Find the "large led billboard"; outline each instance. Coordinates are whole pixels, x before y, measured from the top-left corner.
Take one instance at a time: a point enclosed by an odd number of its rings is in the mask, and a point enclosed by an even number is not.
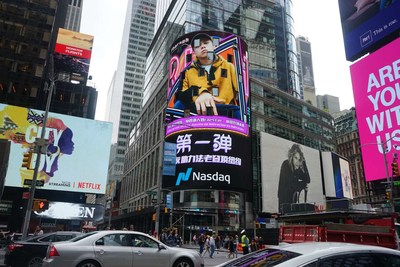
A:
[[[361,148],[366,181],[377,180],[387,178],[386,172],[386,168],[390,168],[390,164],[393,160],[395,152],[400,150],[400,37],[384,47],[353,64],[350,67],[352,79],[353,92],[354,96]],[[388,166],[385,166],[385,155],[387,162]],[[389,175],[391,175],[391,169],[389,169]]]
[[[38,188],[44,189],[88,193],[105,194],[111,141],[112,123],[104,122],[57,114],[49,112],[45,130],[45,136],[46,142],[41,154],[40,163],[38,170],[37,181]],[[38,154],[35,149],[36,138],[40,138],[43,129],[44,111],[0,104],[0,138],[10,140],[11,144],[8,169],[4,186],[19,187],[27,187],[31,184]]]
[[[171,56],[169,64],[169,80],[167,94],[168,107],[166,111],[166,141],[176,144],[176,168],[175,175],[163,175],[163,187],[176,190],[185,189],[232,189],[242,191],[250,189],[251,185],[251,147],[249,127],[250,115],[249,97],[248,62],[247,46],[243,40],[230,33],[211,31],[206,32],[202,31],[186,34],[175,41],[170,50]]]
[[[54,58],[54,62],[55,72],[66,72],[72,75],[76,80],[80,80],[85,81],[88,75],[91,56],[94,37],[93,36],[60,28],[59,27],[55,48]]]
[[[377,44],[379,47],[381,41],[390,35],[396,34],[400,28],[400,1],[368,0],[338,0],[345,48],[346,56],[347,60],[352,61],[371,51]]]
[[[326,197],[341,198],[353,199],[352,186],[350,172],[349,164],[347,160],[334,153],[330,152],[321,152],[321,155],[323,172],[325,191]]]
[[[313,211],[316,206],[324,204],[323,189],[322,183],[319,151],[279,137],[265,133],[261,133],[261,162],[262,184],[262,200],[263,212],[274,212],[289,213],[299,211]]]
[[[42,219],[54,219],[73,220],[90,221],[95,222],[99,222],[103,221],[104,217],[104,213],[105,209],[103,205],[89,204],[80,204],[64,202],[49,202],[49,208],[44,211],[34,211],[34,217]]]

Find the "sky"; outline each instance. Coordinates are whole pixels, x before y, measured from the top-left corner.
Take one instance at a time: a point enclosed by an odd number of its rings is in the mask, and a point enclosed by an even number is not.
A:
[[[354,106],[354,102],[349,68],[350,63],[346,61],[338,5],[338,0],[293,0],[293,13],[295,24],[295,34],[307,37],[311,44],[316,95],[332,95],[340,98],[340,109],[349,109]],[[92,77],[91,84],[98,90],[98,99],[96,113],[96,120],[104,120],[107,94],[114,72],[117,68],[126,11],[128,0],[84,0],[81,28],[80,32],[94,36],[94,41],[89,73]]]

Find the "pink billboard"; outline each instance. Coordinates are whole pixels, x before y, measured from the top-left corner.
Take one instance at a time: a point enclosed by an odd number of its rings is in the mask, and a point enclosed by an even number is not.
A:
[[[366,181],[378,180],[387,178],[384,153],[386,154],[388,175],[392,175],[390,165],[396,152],[400,150],[400,38],[394,41],[350,66],[353,89],[360,139],[360,143],[363,160]]]

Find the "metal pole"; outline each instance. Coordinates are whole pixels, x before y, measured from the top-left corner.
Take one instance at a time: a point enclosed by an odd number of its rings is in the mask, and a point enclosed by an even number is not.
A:
[[[108,199],[109,203],[110,207],[109,206],[109,211],[108,224],[108,228],[111,229],[111,221],[112,213],[113,203],[112,198],[110,198]]]
[[[392,196],[393,191],[393,187],[392,180],[389,175],[389,174],[386,149],[387,149],[387,143],[390,139],[385,142],[386,143],[381,143],[381,145],[383,152],[385,168],[386,175],[387,181],[388,189],[386,189],[390,194],[389,204],[390,212],[392,212],[394,211],[393,204],[393,194]]]
[[[170,216],[170,227],[172,230],[173,224],[173,193],[174,192],[170,191],[171,197],[171,201]]]
[[[34,197],[36,186],[37,177],[39,169],[40,164],[41,152],[42,147],[40,142],[36,139],[35,146],[38,149],[35,149],[37,154],[34,171],[32,181],[30,188],[30,192],[28,202],[26,209],[26,213],[23,226],[22,236],[23,240],[27,238],[28,232]],[[46,106],[45,113],[42,125],[42,130],[40,139],[44,141],[47,121],[53,90],[55,86],[54,77],[53,66],[53,56],[51,55],[49,59],[50,61],[50,67],[49,65],[50,71],[50,86],[48,92],[47,101]]]
[[[156,231],[158,236],[160,236],[159,226],[160,218],[160,208],[161,200],[160,202],[161,196],[161,188],[162,170],[162,159],[161,159],[159,171],[159,174],[157,178],[157,199],[156,214],[155,231]]]

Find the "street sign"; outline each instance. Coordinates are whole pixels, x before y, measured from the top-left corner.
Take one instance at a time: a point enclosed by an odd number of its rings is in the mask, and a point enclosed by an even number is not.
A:
[[[157,191],[149,190],[145,192],[147,193],[145,194],[152,195],[157,195]]]

